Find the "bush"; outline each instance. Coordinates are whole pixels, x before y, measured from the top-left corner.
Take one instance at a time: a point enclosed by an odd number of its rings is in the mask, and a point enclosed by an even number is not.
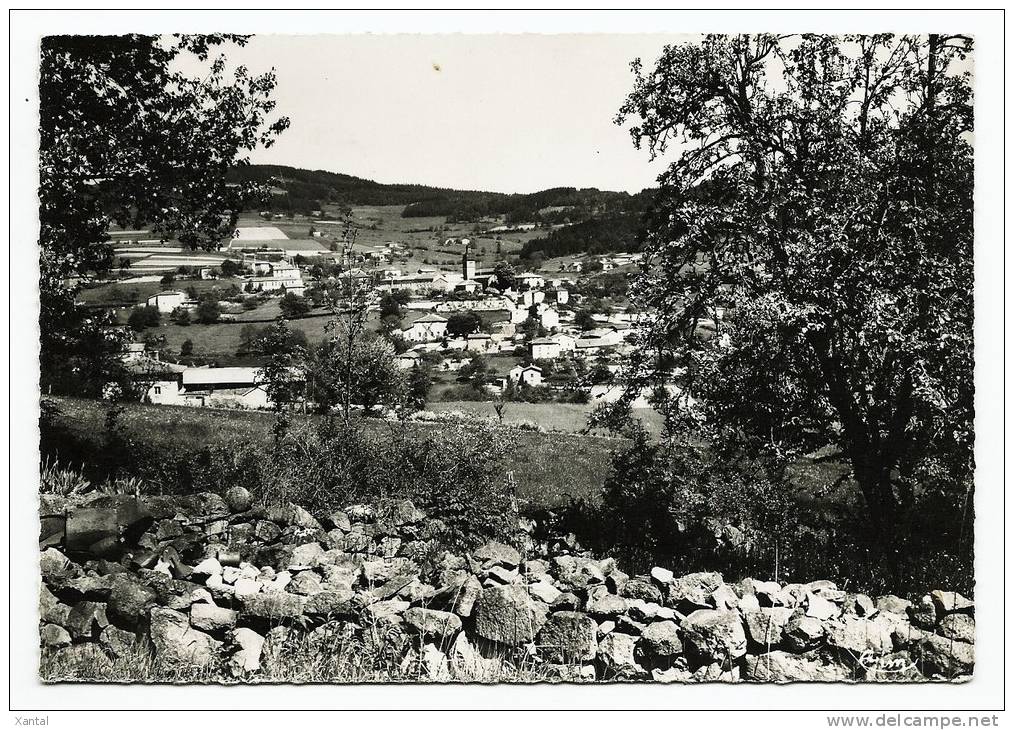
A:
[[[188,326],[191,322],[191,317],[188,309],[181,307],[176,307],[170,315],[171,322],[181,326]]]
[[[128,318],[128,326],[133,330],[139,332],[147,328],[160,326],[161,316],[159,311],[156,307],[148,306],[143,306],[134,308]]]

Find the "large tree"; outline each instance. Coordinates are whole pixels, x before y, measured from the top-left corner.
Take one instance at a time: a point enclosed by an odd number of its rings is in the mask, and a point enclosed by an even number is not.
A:
[[[673,421],[706,429],[716,442],[784,462],[824,447],[838,449],[862,493],[871,523],[886,537],[918,498],[934,492],[957,509],[971,492],[973,429],[972,97],[968,67],[972,41],[962,36],[743,36],[709,36],[701,42],[666,47],[653,71],[634,63],[635,84],[617,119],[630,121],[634,143],[656,155],[675,147],[676,159],[662,176],[646,245],[650,264],[636,286],[635,296],[658,317],[645,331],[635,365],[642,383],[682,374],[682,392],[668,408]],[[692,337],[702,319],[715,319],[716,337]],[[660,361],[679,368],[660,372]]]
[[[247,37],[219,35],[161,37],[125,34],[121,36],[50,36],[42,39],[40,77],[40,226],[41,362],[43,387],[86,392],[100,390],[108,372],[95,372],[96,355],[78,345],[84,334],[97,343],[106,321],[74,306],[77,278],[106,270],[112,261],[107,232],[113,222],[123,227],[147,227],[164,238],[177,238],[186,246],[209,248],[228,235],[244,205],[262,196],[265,188],[255,185],[228,186],[224,178],[229,167],[247,162],[246,153],[260,145],[268,146],[289,123],[285,117],[273,119],[275,73],[252,74],[243,66],[230,70],[224,56],[213,51],[227,44],[244,45]],[[111,349],[118,345],[113,338],[107,338]]]

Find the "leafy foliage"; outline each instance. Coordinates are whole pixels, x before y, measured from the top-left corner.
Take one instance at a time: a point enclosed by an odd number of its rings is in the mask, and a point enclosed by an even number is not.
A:
[[[789,38],[762,36],[708,36],[703,43],[667,47],[654,70],[647,72],[635,61],[635,85],[618,119],[634,118],[633,140],[659,155],[679,140],[682,151],[661,179],[647,247],[653,264],[635,286],[638,302],[659,315],[643,338],[635,368],[640,383],[658,382],[658,362],[673,362],[685,375],[670,413],[704,431],[713,443],[784,461],[829,445],[841,451],[864,497],[867,516],[888,553],[902,520],[922,499],[944,493],[952,509],[937,518],[943,523],[964,519],[953,509],[971,490],[973,433],[971,88],[961,63],[971,52],[972,40],[959,36],[805,36]],[[719,305],[727,312],[708,341],[687,338]]]

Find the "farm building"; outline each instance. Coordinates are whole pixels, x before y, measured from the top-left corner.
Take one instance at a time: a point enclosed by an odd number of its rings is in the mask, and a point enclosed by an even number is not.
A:
[[[251,367],[200,368],[196,367],[182,370],[182,397],[187,405],[226,407],[254,409],[263,409],[271,406],[271,402],[264,387],[260,369]]]
[[[177,308],[183,306],[188,301],[188,297],[184,292],[172,290],[166,290],[158,293],[148,298],[145,303],[149,306],[157,308],[160,313],[170,313]]]
[[[430,313],[413,322],[407,329],[402,330],[402,335],[405,340],[416,342],[433,342],[441,339],[446,335],[447,323],[447,319],[436,314]]]
[[[554,359],[560,356],[561,352],[561,347],[559,343],[549,338],[538,338],[531,341],[529,347],[530,354],[533,359]]]
[[[543,383],[542,369],[537,366],[532,365],[526,366],[517,365],[509,371],[509,378],[511,382],[518,385],[539,386]]]
[[[494,344],[491,335],[482,333],[475,333],[467,336],[466,350],[474,352],[487,352],[494,348]]]

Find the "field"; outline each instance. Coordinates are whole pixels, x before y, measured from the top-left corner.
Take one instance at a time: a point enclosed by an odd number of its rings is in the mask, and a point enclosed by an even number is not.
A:
[[[596,498],[607,473],[612,453],[628,446],[625,439],[570,434],[521,431],[512,474],[518,483],[519,497],[528,503],[543,507],[565,504],[571,497]],[[130,437],[155,445],[163,444],[168,446],[217,444],[226,445],[249,441],[270,445],[274,415],[264,412],[128,404],[120,420]],[[61,423],[80,438],[92,441],[102,432],[106,412],[104,404],[95,401],[66,398],[54,398],[61,411]],[[379,430],[399,427],[387,421],[367,420],[368,428]],[[437,429],[444,427],[439,424],[412,423],[406,428]],[[296,416],[296,420],[313,417]]]
[[[583,431],[587,425],[587,419],[595,405],[591,404],[553,403],[535,403],[513,402],[507,404],[504,414],[504,422],[511,424],[534,424],[547,431],[567,433],[578,433]],[[437,412],[458,412],[485,418],[495,418],[496,414],[492,402],[449,401],[451,402],[433,402],[427,405],[426,410]],[[638,409],[633,412],[651,434],[661,433],[662,417],[656,411],[649,409]],[[601,429],[588,432],[592,435],[604,436],[609,435]]]

